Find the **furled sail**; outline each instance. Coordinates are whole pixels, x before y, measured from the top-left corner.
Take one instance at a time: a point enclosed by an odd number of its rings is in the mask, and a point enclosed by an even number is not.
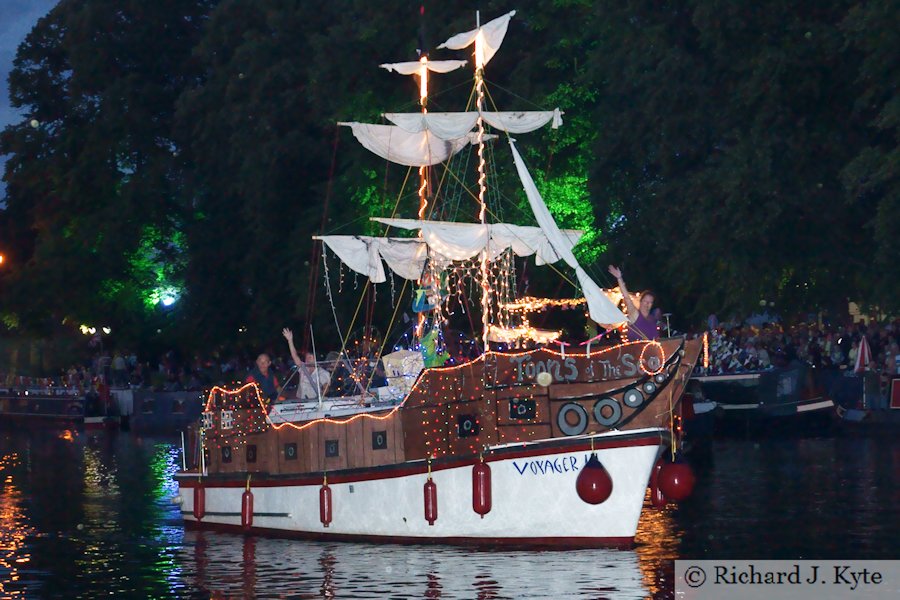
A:
[[[610,301],[599,287],[578,263],[572,252],[573,244],[563,235],[546,206],[512,139],[509,141],[516,167],[531,207],[539,224],[550,244],[563,260],[571,267],[575,269],[576,275],[588,304],[590,317],[599,324],[606,326],[618,326],[626,321],[625,315]]]
[[[384,113],[384,117],[405,131],[412,133],[429,131],[440,139],[449,140],[460,138],[475,128],[479,112],[475,111],[468,112]],[[552,111],[512,111],[494,112],[484,111],[480,113],[485,122],[495,129],[515,134],[528,133],[550,123],[554,130],[562,125],[562,113],[558,108]]]
[[[488,259],[493,260],[506,250],[511,249],[518,256],[536,256],[536,264],[541,265],[556,262],[564,257],[559,253],[540,227],[515,225],[504,223],[483,224],[376,217],[371,220],[402,229],[421,231],[422,239],[435,254],[450,260],[466,260],[479,255],[484,249],[488,249]],[[583,235],[583,231],[557,229],[560,239],[571,248]]]
[[[421,230],[422,238],[401,238],[345,235],[315,236],[337,255],[342,262],[352,270],[365,276],[375,283],[386,282],[385,262],[394,273],[408,280],[416,280],[420,278],[428,258],[440,265],[476,257],[487,247],[489,260],[494,260],[509,248],[518,256],[534,256],[538,265],[556,262],[562,258],[540,228],[501,223],[497,224],[462,223],[392,218],[373,218],[372,220],[405,230]],[[560,235],[571,248],[584,233],[577,230],[561,230]]]
[[[489,62],[501,45],[506,34],[509,22],[515,11],[511,11],[505,15],[492,20],[482,26],[470,31],[455,35],[439,46],[438,49],[447,48],[457,50],[467,47],[476,42],[476,65],[479,69]]]
[[[427,256],[427,248],[422,240],[414,238],[392,238],[365,236],[334,235],[330,236],[314,236],[314,239],[320,240],[338,256],[342,262],[354,271],[367,276],[374,284],[387,281],[382,261],[386,262],[393,272],[408,280],[415,280],[421,277]]]
[[[354,135],[364,147],[381,157],[394,163],[417,167],[434,165],[444,162],[467,145],[476,142],[474,134],[468,134],[452,139],[443,139],[428,130],[412,133],[396,126],[353,122],[342,122],[338,124],[351,127]]]
[[[444,60],[440,61],[415,61],[396,63],[385,63],[378,66],[389,71],[393,71],[405,75],[413,75],[420,74],[423,67],[430,71],[440,73],[446,73],[462,67],[466,65],[466,61],[462,60]]]

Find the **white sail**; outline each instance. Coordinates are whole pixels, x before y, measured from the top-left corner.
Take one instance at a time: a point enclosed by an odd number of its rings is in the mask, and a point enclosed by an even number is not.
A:
[[[314,236],[314,239],[320,240],[338,256],[342,262],[354,271],[364,275],[374,283],[387,281],[382,261],[386,262],[391,270],[398,275],[409,280],[416,280],[421,277],[428,253],[424,241],[414,238],[390,238],[366,236],[335,235],[331,236]]]
[[[516,167],[531,207],[540,226],[550,243],[565,262],[571,267],[575,269],[576,275],[588,304],[590,317],[599,324],[606,326],[618,326],[626,321],[625,315],[610,301],[599,287],[577,262],[571,249],[573,245],[567,244],[567,238],[563,235],[546,206],[512,139],[509,140]]]
[[[512,11],[504,15],[490,21],[482,26],[470,31],[455,35],[439,46],[438,49],[448,48],[457,50],[467,47],[476,42],[476,64],[479,69],[489,62],[501,45],[506,34],[509,22],[516,11]]]
[[[372,220],[401,229],[422,231],[422,238],[401,238],[345,235],[313,236],[332,250],[348,268],[367,277],[373,284],[386,281],[385,263],[394,273],[408,280],[416,280],[421,277],[427,257],[439,265],[474,258],[487,248],[490,260],[494,260],[508,249],[522,257],[535,255],[536,264],[541,265],[556,262],[562,258],[540,228],[501,223],[497,224],[462,223],[392,218],[373,218]],[[561,230],[562,245],[572,248],[584,233],[576,230]]]
[[[339,125],[351,127],[354,135],[365,148],[385,159],[395,163],[413,167],[430,166],[444,162],[467,145],[477,141],[472,133],[453,139],[442,139],[427,130],[412,133],[396,126],[353,122],[340,122]]]
[[[396,63],[386,63],[379,65],[382,68],[405,75],[415,75],[420,74],[423,67],[430,71],[440,73],[446,73],[465,66],[467,61],[461,60],[443,60],[441,61],[429,61],[425,62],[419,61],[415,61]]]
[[[451,260],[466,260],[477,256],[487,248],[489,260],[494,260],[507,249],[511,249],[519,257],[535,255],[537,265],[553,263],[563,258],[555,246],[560,244],[569,249],[575,245],[584,233],[576,230],[557,231],[561,241],[554,245],[540,227],[522,226],[504,223],[482,224],[376,217],[371,220],[402,229],[421,230],[422,239],[436,255]]]
[[[429,131],[440,139],[449,140],[460,138],[475,128],[479,112],[475,111],[468,112],[416,113],[383,113],[385,118],[407,132],[414,133]],[[480,113],[485,122],[495,129],[515,134],[528,133],[550,123],[554,130],[562,125],[562,113],[558,108],[552,111],[510,111],[494,112],[484,111]]]

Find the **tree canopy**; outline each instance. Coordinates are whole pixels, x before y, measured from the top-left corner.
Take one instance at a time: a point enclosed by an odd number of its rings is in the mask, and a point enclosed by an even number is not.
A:
[[[414,107],[415,85],[377,69],[379,63],[416,59],[421,44],[429,51],[451,34],[472,28],[475,7],[393,0],[314,3],[297,0],[63,0],[31,30],[19,48],[9,82],[11,102],[27,115],[1,133],[0,151],[7,155],[5,205],[0,213],[2,252],[9,258],[0,273],[0,311],[7,329],[40,334],[82,323],[108,323],[134,344],[154,339],[195,350],[239,343],[262,345],[277,338],[281,326],[314,318],[329,336],[330,314],[319,285],[315,314],[308,314],[318,255],[310,236],[322,232],[361,232],[370,212],[392,201],[390,189],[405,175],[357,147],[335,122],[378,119],[381,112]],[[564,128],[522,145],[551,208],[565,226],[587,227],[593,237],[580,254],[601,275],[608,261],[623,265],[632,288],[652,286],[665,306],[689,324],[710,314],[748,314],[764,301],[786,311],[840,307],[848,298],[891,311],[900,309],[900,176],[900,95],[900,21],[891,0],[728,1],[493,0],[479,3],[483,21],[516,8],[508,36],[486,75],[496,99],[522,109],[559,106],[566,111]],[[447,93],[468,84],[470,71],[434,78],[435,110],[462,109]]]

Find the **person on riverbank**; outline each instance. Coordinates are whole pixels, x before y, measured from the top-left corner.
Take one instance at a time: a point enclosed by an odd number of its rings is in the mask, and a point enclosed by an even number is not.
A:
[[[627,312],[627,317],[629,321],[628,336],[628,341],[654,340],[659,338],[659,331],[657,323],[652,319],[651,314],[655,298],[653,293],[649,290],[645,290],[639,294],[639,306],[635,305],[627,288],[619,268],[610,264],[607,271],[616,278],[620,290],[623,296]]]
[[[274,402],[278,399],[279,385],[277,377],[270,369],[272,363],[269,355],[265,353],[261,353],[256,359],[255,366],[250,372],[246,380],[248,382],[254,382],[259,386],[262,396],[270,402]]]

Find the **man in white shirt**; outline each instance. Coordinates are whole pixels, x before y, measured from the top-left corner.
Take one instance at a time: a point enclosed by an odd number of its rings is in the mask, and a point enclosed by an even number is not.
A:
[[[310,353],[305,353],[305,362],[300,360],[294,344],[292,331],[284,327],[283,334],[288,342],[292,359],[298,368],[299,384],[297,388],[297,398],[305,400],[318,399],[330,383],[330,372],[318,366],[314,355]]]

